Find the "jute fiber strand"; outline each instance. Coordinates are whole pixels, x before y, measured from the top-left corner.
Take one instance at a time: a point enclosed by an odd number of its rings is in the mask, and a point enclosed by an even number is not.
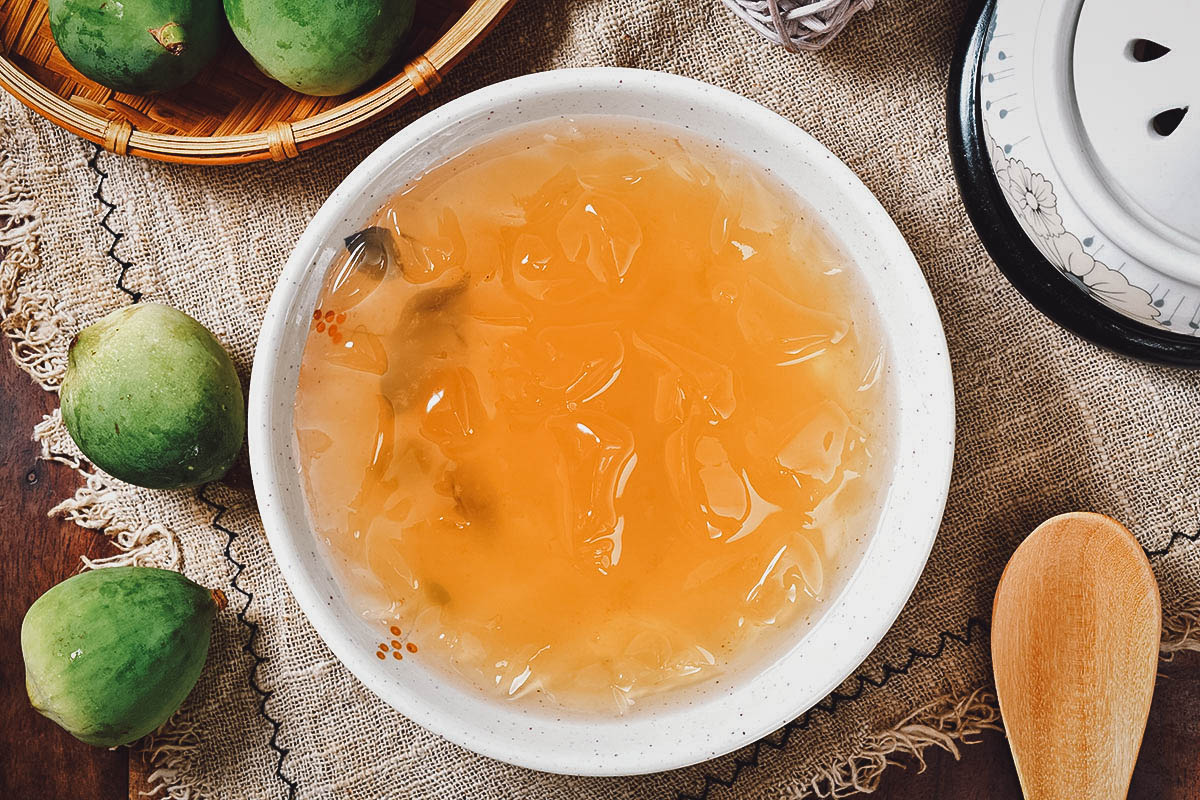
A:
[[[80,468],[82,486],[54,512],[114,536],[118,560],[178,566],[205,585],[224,587],[231,600],[198,687],[176,717],[149,741],[156,789],[176,797],[238,798],[308,798],[764,798],[827,796],[874,785],[890,757],[958,743],[997,721],[989,684],[986,626],[992,595],[1005,560],[1025,534],[1050,515],[1083,507],[1123,520],[1151,551],[1166,610],[1166,650],[1192,647],[1200,573],[1200,553],[1190,539],[1198,525],[1196,475],[1200,473],[1200,379],[1195,374],[1146,366],[1101,351],[1067,334],[1032,309],[1002,278],[974,236],[957,196],[945,143],[943,90],[962,3],[888,2],[858,17],[827,50],[794,55],[771,45],[716,2],[648,4],[637,0],[521,0],[488,40],[432,93],[393,117],[291,162],[223,168],[187,168],[103,154],[91,169],[92,146],[4,100],[0,178],[0,308],[13,353],[34,379],[53,391],[72,332],[131,299],[114,286],[123,260],[126,287],[196,315],[227,345],[246,377],[256,336],[277,274],[311,213],[354,165],[398,127],[444,100],[496,80],[557,66],[612,65],[660,69],[700,78],[757,100],[806,128],[855,170],[890,212],[916,253],[943,316],[954,366],[959,425],[956,465],[946,517],[926,571],[895,627],[858,672],[815,710],[764,743],[698,767],[629,779],[577,779],[530,772],[475,756],[424,731],[378,701],[342,668],[308,625],[274,565],[249,493],[219,485],[198,492],[149,492],[122,485],[82,463],[55,415],[35,431],[48,456]],[[100,170],[107,174],[101,192],[113,209],[95,200]],[[248,629],[233,611],[257,628],[249,655]]]

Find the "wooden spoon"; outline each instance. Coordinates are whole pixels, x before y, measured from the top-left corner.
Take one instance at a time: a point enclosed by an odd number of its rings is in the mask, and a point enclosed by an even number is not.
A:
[[[1159,653],[1161,609],[1158,587],[1145,554],[1134,536],[1117,521],[1095,513],[1076,512],[1061,515],[1044,522],[1016,549],[1001,578],[994,602],[991,644],[998,699],[1024,796],[1029,800],[1117,800],[1125,798],[1148,717]]]

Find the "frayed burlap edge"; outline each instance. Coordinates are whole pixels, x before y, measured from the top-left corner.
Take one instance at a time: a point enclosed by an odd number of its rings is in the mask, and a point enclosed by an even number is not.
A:
[[[19,179],[11,158],[0,158],[0,331],[7,340],[14,362],[46,391],[56,392],[65,372],[67,344],[75,321],[61,311],[58,294],[34,280],[40,262],[39,249],[42,219],[35,196]],[[102,559],[80,558],[85,569],[134,564],[155,566],[178,570],[183,562],[177,537],[161,524],[139,522],[121,505],[122,491],[112,486],[75,450],[57,409],[34,428],[33,439],[41,446],[41,459],[63,463],[78,472],[84,482],[73,496],[51,509],[48,516],[58,516],[108,536],[119,552]],[[179,783],[172,757],[197,745],[192,723],[177,714],[141,743],[153,768],[148,780],[151,795],[183,800],[197,796],[191,787]],[[15,142],[18,134],[0,118],[0,141]]]
[[[906,757],[916,761],[918,772],[924,771],[926,765],[925,752],[931,747],[950,752],[958,761],[961,746],[977,743],[977,736],[986,731],[1003,731],[995,690],[989,685],[978,688],[962,697],[945,696],[914,712],[891,729],[868,736],[856,753],[844,759],[836,760],[819,770],[810,781],[784,797],[797,799],[806,797],[841,798],[860,792],[869,793],[877,789],[887,767],[900,763]],[[1194,601],[1180,610],[1164,611],[1160,655],[1164,661],[1172,660],[1177,652],[1200,651],[1200,601]]]
[[[1172,613],[1164,613],[1162,638],[1160,648],[1160,652],[1164,660],[1171,660],[1177,653],[1185,651],[1200,651],[1200,600]]]
[[[18,179],[10,159],[0,160],[0,326],[16,362],[42,389],[56,391],[65,370],[67,332],[74,328],[74,322],[60,311],[57,294],[29,279],[39,265],[40,216],[35,199]],[[925,768],[925,752],[932,746],[960,757],[960,745],[971,744],[986,730],[1002,730],[994,692],[981,686],[961,697],[945,696],[916,711],[891,728],[868,735],[855,752],[829,762],[779,795],[790,798],[837,798],[876,790],[887,768],[905,758],[916,760],[919,771]],[[91,466],[75,448],[57,410],[34,427],[33,438],[41,446],[41,458],[67,465],[84,480],[74,495],[48,512],[109,536],[118,552],[112,556],[93,560],[82,558],[85,569],[135,564],[178,569],[183,561],[177,537],[164,525],[138,520],[123,490]],[[150,766],[149,795],[177,800],[198,800],[215,794],[184,773],[184,764],[199,745],[194,722],[178,713],[139,744]],[[1164,615],[1162,654],[1167,660],[1183,650],[1200,650],[1200,603]],[[14,134],[0,119],[0,138]]]
[[[12,159],[0,155],[0,331],[8,341],[14,361],[40,386],[51,391],[55,390],[65,370],[66,361],[64,341],[65,331],[73,327],[72,321],[58,310],[58,297],[53,291],[26,280],[40,264],[38,249],[41,227],[41,217],[31,191],[19,180]],[[17,134],[0,118],[0,141],[13,142]]]
[[[154,566],[178,571],[182,566],[182,555],[177,537],[162,524],[142,522],[126,507],[123,489],[108,484],[108,477],[91,467],[75,447],[62,420],[60,410],[56,409],[33,428],[32,438],[40,446],[42,459],[63,464],[77,472],[84,481],[72,497],[61,502],[48,512],[49,516],[61,517],[87,529],[98,531],[109,537],[119,551],[112,556],[100,559],[81,558],[87,568],[129,565]]]
[[[976,743],[978,735],[986,731],[1000,731],[999,712],[994,693],[985,687],[980,687],[962,697],[945,696],[912,713],[892,728],[868,736],[857,751],[848,757],[834,760],[822,767],[807,781],[782,796],[788,798],[841,798],[862,792],[870,793],[876,790],[887,768],[901,763],[904,758],[915,760],[919,772],[926,767],[925,752],[932,747],[950,752],[957,761],[960,757],[960,746]]]

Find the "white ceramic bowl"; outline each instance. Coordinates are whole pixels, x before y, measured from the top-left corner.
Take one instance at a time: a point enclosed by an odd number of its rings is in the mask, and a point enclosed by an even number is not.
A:
[[[445,105],[403,129],[367,158],[337,188],[309,224],[286,265],[271,300],[257,348],[250,393],[249,443],[258,503],[270,544],[292,591],[319,634],[345,665],[368,687],[409,718],[467,748],[510,763],[553,772],[596,775],[634,774],[675,768],[721,755],[775,730],[821,700],[860,664],[895,620],[922,571],[940,523],[951,471],[954,429],[953,389],[947,350],[937,311],[914,257],[886,212],[855,175],[824,147],[788,121],[745,98],[693,80],[649,71],[594,68],[539,73],[487,87]],[[352,609],[310,527],[296,462],[292,418],[298,368],[324,272],[348,235],[360,229],[383,202],[410,178],[510,126],[548,118],[585,114],[622,116],[685,127],[769,168],[820,214],[864,276],[890,348],[888,368],[893,389],[896,461],[885,508],[860,562],[818,619],[797,630],[796,641],[776,658],[666,698],[652,708],[621,717],[572,715],[497,699],[447,680],[443,671],[411,658],[402,670],[374,655],[380,632]]]

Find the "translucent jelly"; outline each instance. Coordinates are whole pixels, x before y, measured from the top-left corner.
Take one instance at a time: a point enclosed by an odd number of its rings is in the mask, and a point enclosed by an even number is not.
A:
[[[452,159],[401,190],[331,266],[304,353],[295,412],[300,461],[314,524],[357,591],[364,615],[406,632],[426,660],[441,662],[486,691],[577,708],[627,710],[639,697],[717,675],[731,664],[785,639],[832,590],[873,527],[887,476],[885,356],[871,310],[849,266],[806,207],[762,170],[682,131],[627,121],[581,118],[522,128]]]

